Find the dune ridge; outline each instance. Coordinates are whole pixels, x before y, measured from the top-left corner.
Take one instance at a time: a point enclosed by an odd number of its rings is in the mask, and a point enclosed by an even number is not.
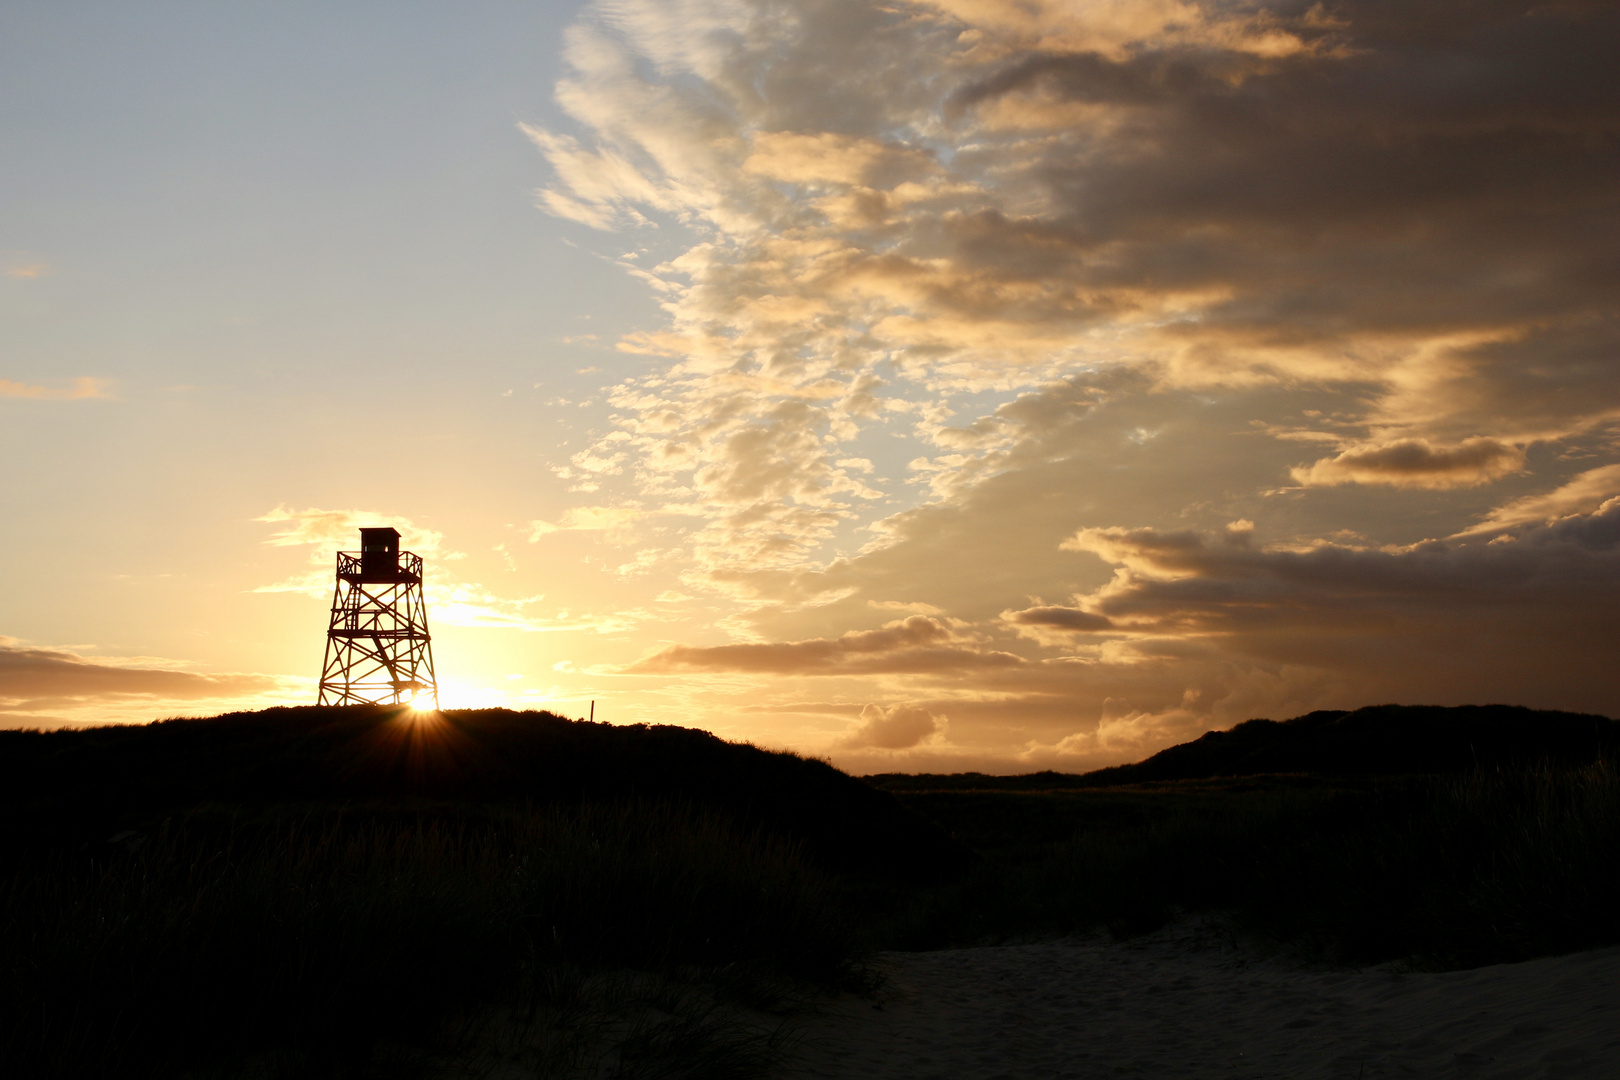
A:
[[[702,730],[662,725],[615,725],[568,719],[544,711],[448,710],[423,720],[391,706],[310,706],[270,709],[133,726],[0,733],[0,844],[57,846],[65,833],[93,841],[202,804],[557,805],[628,800],[689,802],[799,841],[814,858],[834,868],[928,879],[951,872],[972,856],[896,799],[818,760],[723,740]]]
[[[1252,719],[1157,752],[1142,761],[1076,774],[1048,771],[1008,776],[992,776],[978,772],[954,774],[877,774],[863,777],[875,786],[894,791],[957,788],[1028,790],[1098,787],[1196,779],[1294,773],[1344,777],[1456,773],[1477,769],[1529,764],[1578,765],[1620,755],[1620,721],[1596,715],[1502,705],[1466,706],[1407,706],[1388,704],[1349,710],[1319,710],[1284,721]]]

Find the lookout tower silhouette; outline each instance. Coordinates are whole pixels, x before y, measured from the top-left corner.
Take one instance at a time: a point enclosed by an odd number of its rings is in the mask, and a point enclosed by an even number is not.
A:
[[[400,535],[393,527],[361,528],[361,553],[339,552],[336,558],[336,583],[317,703],[337,705],[377,703],[406,704],[429,696],[436,708],[438,700],[423,590],[423,560],[418,554],[399,551]]]

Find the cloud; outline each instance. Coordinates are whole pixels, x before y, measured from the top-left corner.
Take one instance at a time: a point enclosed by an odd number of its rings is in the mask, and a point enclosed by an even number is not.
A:
[[[0,398],[16,398],[46,400],[70,400],[103,399],[110,396],[107,392],[108,384],[106,380],[89,377],[73,378],[71,388],[57,388],[33,385],[0,378]]]
[[[782,674],[831,675],[959,672],[970,669],[1015,667],[1024,663],[1022,658],[1006,652],[981,649],[939,620],[919,615],[891,622],[875,630],[847,632],[837,638],[774,643],[751,643],[704,647],[678,645],[667,647],[626,667],[626,674],[653,674],[686,671],[721,671]]]
[[[884,186],[891,187],[904,180],[920,179],[937,170],[937,164],[930,154],[902,146],[887,145],[875,139],[853,137],[832,132],[762,132],[752,140],[750,156],[743,162],[744,171],[786,183],[805,185],[825,184],[842,186],[863,185],[888,181]]]
[[[528,540],[532,543],[547,535],[561,531],[596,531],[619,535],[626,534],[632,525],[647,515],[636,507],[591,506],[572,508],[566,511],[559,524],[540,520],[530,521],[528,528]]]
[[[1620,592],[1620,499],[1600,511],[1521,528],[1510,543],[1432,541],[1389,550],[1322,543],[1302,548],[1234,543],[1229,533],[1110,528],[1083,531],[1069,550],[1099,554],[1113,570],[1106,583],[1076,595],[1072,604],[1034,606],[1026,622],[1006,613],[1014,627],[1049,653],[1012,669],[970,671],[936,695],[908,693],[909,702],[952,717],[950,745],[924,743],[906,752],[906,769],[1024,771],[1041,768],[1080,770],[1143,757],[1164,746],[1255,716],[1282,718],[1321,708],[1344,708],[1378,699],[1448,703],[1536,700],[1552,707],[1612,714],[1615,700],[1607,657],[1620,624],[1613,601]],[[895,762],[855,746],[843,736],[828,751],[843,767],[888,772]],[[1093,629],[1099,615],[1112,624],[1105,632]]]
[[[911,4],[714,2],[623,1],[595,6],[570,35],[559,99],[578,132],[529,131],[555,171],[543,197],[554,211],[605,229],[661,223],[690,237],[684,252],[640,273],[664,295],[671,324],[656,336],[670,365],[614,389],[619,429],[574,459],[586,474],[628,477],[640,492],[700,501],[709,524],[688,538],[698,567],[724,576],[796,565],[866,515],[878,494],[843,444],[946,388],[1034,387],[1086,364],[1139,365],[1161,386],[1335,385],[1354,393],[1361,422],[1404,435],[1360,444],[1301,469],[1302,483],[1448,488],[1489,482],[1521,468],[1520,442],[1571,437],[1620,415],[1620,387],[1600,358],[1620,346],[1608,307],[1616,283],[1602,223],[1620,211],[1615,186],[1617,112],[1604,75],[1620,17],[1603,4],[1453,6],[1439,21],[1382,6],[1134,2],[1087,6],[955,0]],[[921,469],[935,493],[998,442],[998,424],[986,417],[960,426],[918,423],[915,435],[956,448]],[[1499,214],[1507,205],[1536,207],[1535,227]]]
[[[418,525],[408,518],[359,510],[330,510],[315,508],[297,511],[279,507],[253,520],[284,525],[265,542],[275,547],[309,546],[311,569],[254,589],[257,593],[294,592],[321,599],[329,596],[334,585],[333,564],[335,551],[357,548],[359,527],[392,527],[400,531],[402,548],[443,562],[459,560],[461,553],[442,550],[444,533]],[[514,630],[527,633],[591,631],[600,634],[621,633],[654,616],[642,609],[580,613],[564,608],[546,616],[535,609],[544,596],[505,597],[484,588],[480,583],[457,580],[440,565],[430,573],[423,588],[432,624]],[[620,512],[607,508],[583,508],[563,518],[568,528],[613,528]]]
[[[264,543],[279,547],[309,546],[310,550],[307,562],[317,568],[293,575],[280,581],[256,587],[253,591],[263,593],[294,592],[317,597],[329,596],[334,583],[333,572],[336,553],[343,550],[356,551],[359,546],[359,529],[363,527],[392,527],[401,533],[401,548],[429,558],[453,560],[462,557],[460,552],[441,552],[443,533],[419,526],[405,517],[358,510],[331,510],[316,508],[294,510],[279,506],[253,521],[283,525]]]
[[[426,584],[425,596],[432,624],[512,630],[528,633],[547,633],[589,631],[599,634],[622,633],[655,616],[641,608],[603,612],[576,612],[567,608],[558,609],[548,616],[534,609],[544,597],[508,598],[490,592],[476,582],[450,582]]]
[[[183,707],[284,703],[290,694],[302,696],[307,681],[278,676],[246,673],[207,674],[186,670],[184,665],[149,657],[121,658],[87,657],[67,649],[23,645],[14,638],[0,638],[0,716],[10,715],[13,720],[51,725],[66,716],[76,721],[105,722],[155,719]]]
[[[1620,592],[1620,501],[1611,501],[1596,512],[1523,528],[1506,543],[1471,540],[1427,541],[1405,547],[1374,549],[1320,542],[1305,548],[1270,548],[1210,542],[1197,534],[1111,528],[1080,530],[1067,547],[1090,552],[1118,568],[1109,583],[1077,598],[1077,610],[1104,616],[1150,654],[1169,641],[1202,642],[1226,654],[1356,673],[1372,684],[1390,679],[1454,693],[1471,684],[1482,698],[1512,700],[1547,693],[1555,680],[1567,701],[1585,701],[1588,708],[1609,701],[1603,656],[1620,624],[1613,600]]]
[[[900,703],[888,706],[869,704],[862,707],[859,725],[843,740],[842,745],[850,750],[871,748],[891,750],[910,749],[943,732],[948,721],[948,717],[938,716],[922,705]]]
[[[1063,635],[1084,634],[1094,634],[1112,629],[1113,625],[1108,617],[1071,607],[1041,605],[1020,610],[1009,610],[1002,613],[1002,618],[1013,626],[1032,631],[1031,635],[1038,640],[1050,640],[1053,632]]]
[[[1148,42],[1179,48],[1202,48],[1265,57],[1285,56],[1307,50],[1328,31],[1342,25],[1321,9],[1314,9],[1302,18],[1280,18],[1272,12],[1247,6],[1156,0],[1149,2],[1077,5],[1056,0],[928,0],[920,6],[935,8],[991,34],[976,38],[975,45],[991,49],[1064,53],[1079,51],[1116,59],[1127,58]]]
[[[1521,470],[1525,464],[1522,450],[1487,437],[1475,437],[1449,447],[1435,447],[1425,439],[1409,438],[1348,448],[1334,457],[1318,459],[1313,465],[1291,469],[1293,479],[1305,486],[1329,486],[1353,483],[1434,489],[1481,485]]]
[[[867,605],[875,610],[902,611],[914,614],[937,616],[946,614],[943,610],[934,605],[922,602],[909,602],[890,600],[881,601],[869,600]]]
[[[265,543],[275,546],[314,545],[321,550],[312,553],[312,561],[329,562],[332,553],[344,547],[357,549],[359,541],[358,530],[363,527],[393,527],[401,533],[401,547],[425,555],[438,554],[444,535],[440,532],[418,526],[405,517],[358,510],[331,510],[314,508],[294,510],[280,506],[253,520],[284,525]]]
[[[1605,508],[1609,501],[1620,495],[1620,465],[1608,465],[1584,471],[1555,490],[1547,493],[1522,497],[1493,510],[1479,523],[1458,534],[1463,537],[1506,530],[1524,525],[1541,523],[1550,524],[1561,518],[1590,513]]]
[[[1056,0],[614,0],[590,6],[569,36],[558,95],[568,130],[530,132],[552,169],[541,202],[574,221],[659,239],[626,267],[661,304],[666,320],[618,343],[642,367],[605,390],[611,425],[555,471],[609,504],[691,508],[659,538],[659,567],[682,566],[681,590],[717,616],[624,669],[669,687],[744,686],[750,707],[824,697],[911,705],[951,719],[951,743],[926,739],[902,751],[838,744],[848,733],[814,729],[841,763],[1099,765],[1238,719],[1387,700],[1504,700],[1607,711],[1620,703],[1600,675],[1615,586],[1604,532],[1620,415],[1614,226],[1620,219],[1620,109],[1609,86],[1620,12],[1602,2],[1412,5],[1156,0],[1081,5]],[[924,623],[873,625],[906,612]]]

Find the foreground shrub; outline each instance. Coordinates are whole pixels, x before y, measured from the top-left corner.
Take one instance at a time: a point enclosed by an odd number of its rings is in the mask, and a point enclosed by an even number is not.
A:
[[[0,1075],[36,1077],[170,1075],[201,1063],[281,1055],[300,1076],[359,1069],[380,1040],[419,1041],[439,1023],[491,1001],[544,993],[547,972],[560,966],[734,972],[836,983],[849,974],[855,953],[831,884],[782,839],[743,832],[715,817],[668,806],[622,805],[495,814],[382,812],[245,818],[227,811],[200,812],[97,857],[55,855],[18,867],[0,886]]]
[[[893,939],[918,948],[1023,933],[1062,932],[1104,927],[1123,935],[1157,928],[1178,911],[1228,912],[1243,926],[1331,961],[1370,962],[1401,958],[1436,967],[1462,967],[1521,959],[1620,942],[1620,772],[1610,763],[1585,766],[1491,770],[1461,776],[1395,779],[1340,786],[1288,780],[1036,794],[951,792],[905,795],[908,801],[977,844],[989,858],[960,884],[922,896],[886,897]]]

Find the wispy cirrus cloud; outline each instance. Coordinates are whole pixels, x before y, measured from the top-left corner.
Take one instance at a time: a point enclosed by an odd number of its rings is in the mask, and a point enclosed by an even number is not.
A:
[[[1620,497],[1620,463],[1583,471],[1553,491],[1525,496],[1511,501],[1490,511],[1480,522],[1461,532],[1462,536],[1502,532],[1526,525],[1551,524],[1560,519],[1597,511],[1606,512],[1610,501]]]
[[[0,378],[0,398],[14,398],[44,400],[75,400],[98,399],[110,397],[108,380],[89,377],[79,377],[72,380],[72,385],[68,387],[53,387],[23,383],[19,381]]]
[[[295,510],[280,506],[253,520],[282,526],[264,543],[280,547],[308,547],[311,568],[252,590],[263,593],[289,592],[324,598],[332,594],[336,551],[357,549],[360,527],[393,527],[401,533],[401,547],[439,562],[424,582],[424,594],[433,624],[513,630],[528,633],[590,631],[600,634],[621,633],[657,616],[643,609],[585,612],[562,608],[546,614],[540,606],[545,596],[510,597],[501,595],[476,582],[460,581],[441,564],[465,558],[464,553],[443,550],[444,533],[421,525],[404,516],[350,509],[335,510],[318,508]],[[582,515],[590,520],[591,510]]]
[[[636,507],[589,506],[569,508],[557,523],[541,520],[530,521],[527,528],[527,539],[533,543],[550,534],[562,531],[600,532],[614,536],[623,536],[628,534],[637,521],[647,516],[645,512]]]
[[[363,527],[393,527],[401,533],[401,548],[425,555],[439,555],[444,533],[417,525],[409,519],[401,516],[354,509],[329,509],[313,508],[294,510],[282,505],[253,520],[281,526],[266,542],[272,546],[289,547],[310,546],[312,561],[331,562],[336,552],[344,548],[357,549],[358,530]]]

